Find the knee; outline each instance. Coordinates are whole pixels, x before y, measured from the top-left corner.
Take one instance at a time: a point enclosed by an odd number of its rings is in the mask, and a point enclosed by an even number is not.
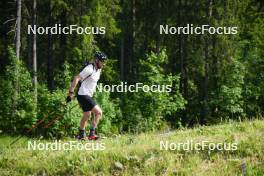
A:
[[[103,113],[101,112],[103,111],[99,108],[95,111],[95,115],[100,117],[101,118]]]
[[[84,112],[83,115],[84,118],[89,118],[90,114],[90,112]]]

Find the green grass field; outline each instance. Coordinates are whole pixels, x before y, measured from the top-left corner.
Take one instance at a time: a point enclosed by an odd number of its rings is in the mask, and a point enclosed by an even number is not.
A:
[[[256,121],[236,122],[232,122],[225,124],[207,127],[197,127],[193,129],[186,129],[178,130],[167,133],[146,133],[138,135],[122,135],[107,138],[88,144],[92,146],[103,145],[105,150],[58,150],[54,151],[50,150],[28,150],[28,140],[33,140],[25,138],[11,146],[7,145],[15,138],[13,137],[1,135],[0,139],[1,143],[0,176],[7,175],[202,175],[200,176],[209,175],[264,175],[264,120],[254,120]],[[237,150],[211,150],[207,148],[203,150],[186,150],[183,148],[177,149],[173,148],[166,150],[160,148],[161,141],[166,141],[173,146],[172,143],[184,143],[192,141],[195,144],[205,141],[212,143],[216,143],[237,144]],[[46,143],[55,141],[40,140],[39,142]],[[73,139],[63,139],[63,143]]]

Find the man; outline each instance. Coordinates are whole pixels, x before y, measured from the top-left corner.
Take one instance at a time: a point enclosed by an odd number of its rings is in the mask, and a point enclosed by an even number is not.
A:
[[[96,89],[98,79],[99,81],[101,71],[107,59],[107,56],[102,52],[96,52],[95,55],[95,59],[93,63],[89,64],[76,76],[74,78],[69,89],[68,96],[67,98],[69,102],[73,97],[74,95],[74,90],[76,86],[79,82],[80,80],[80,87],[77,95],[77,99],[83,111],[83,116],[80,122],[79,136],[78,134],[77,138],[80,139],[86,139],[85,129],[86,125],[87,122],[92,111],[95,115],[95,116],[91,124],[90,131],[88,137],[89,140],[95,140],[99,138],[96,134],[96,129],[99,121],[102,117],[102,111],[101,109],[95,102],[92,98],[93,94]]]

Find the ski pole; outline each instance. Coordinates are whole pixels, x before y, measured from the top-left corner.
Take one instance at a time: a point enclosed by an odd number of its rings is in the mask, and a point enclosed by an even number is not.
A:
[[[27,130],[26,133],[27,134],[32,131],[32,130],[36,128],[43,123],[46,118],[50,115],[56,112],[54,111],[50,113],[43,118],[34,125],[32,125],[32,127]],[[23,136],[24,135],[20,135],[10,143],[9,146],[11,146],[21,139]],[[44,128],[48,129],[47,128],[54,123],[57,119],[62,118],[60,117],[61,116],[57,117],[54,119],[48,124],[44,127]],[[67,103],[70,101],[66,100],[66,101],[67,102],[62,104],[64,109],[65,107],[66,109]],[[70,109],[71,111],[74,107],[78,106],[76,105],[74,106]]]

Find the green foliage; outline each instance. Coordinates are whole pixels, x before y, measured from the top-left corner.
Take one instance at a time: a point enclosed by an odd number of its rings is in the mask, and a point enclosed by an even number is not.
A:
[[[38,90],[38,103],[37,105],[34,99],[34,92],[31,77],[28,71],[21,61],[16,58],[13,49],[9,48],[9,52],[10,64],[6,68],[5,76],[1,77],[0,90],[0,105],[3,107],[0,111],[0,119],[1,117],[0,129],[5,132],[20,133],[25,132],[38,122],[44,118],[44,122],[32,133],[36,134],[38,133],[50,137],[58,137],[75,134],[77,131],[82,112],[79,107],[77,102],[74,101],[68,105],[65,105],[66,90],[57,90],[53,92],[49,92],[45,86],[39,85]],[[68,78],[67,64],[65,67],[65,73],[62,78],[59,79],[61,84],[65,86],[65,81],[69,82]],[[57,119],[47,128],[44,127],[55,119]]]
[[[153,104],[145,103],[150,107],[152,107],[153,116],[159,117],[163,117],[167,115],[170,115],[178,110],[183,109],[186,102],[183,98],[179,91],[179,75],[172,75],[171,73],[167,74],[167,72],[163,69],[168,62],[168,58],[164,49],[158,54],[152,53],[148,55],[146,60],[144,59],[140,60],[139,69],[140,70],[139,81],[147,85],[163,85],[171,87],[171,92],[155,92],[143,93]]]
[[[104,26],[106,29],[106,37],[108,38],[112,38],[114,33],[115,34],[116,34],[120,32],[120,28],[119,30],[117,26],[117,21],[114,17],[121,11],[119,4],[119,0],[92,0],[90,6],[92,7],[89,16],[90,14],[92,24],[93,24],[96,26]]]
[[[244,64],[246,69],[245,80],[245,85],[243,89],[243,97],[245,102],[244,104],[244,108],[247,115],[252,117],[256,116],[260,116],[263,114],[264,104],[264,62],[263,57],[264,59],[264,53],[263,49],[264,45],[263,43],[264,39],[264,26],[263,10],[255,10],[261,7],[259,3],[253,3],[248,5],[246,10],[241,18],[243,19],[244,23],[241,34],[242,40],[239,42],[240,46],[239,50],[241,59]]]
[[[243,109],[243,105],[244,103],[242,95],[243,85],[244,87],[244,81],[245,69],[243,65],[240,62],[233,59],[226,67],[219,84],[219,88],[216,96],[213,96],[211,100],[211,105],[216,108],[217,113],[219,113],[218,116],[226,118],[231,117],[233,117],[233,115],[239,116],[243,115],[244,110]]]
[[[79,35],[73,35],[68,37],[69,42],[68,43],[67,58],[69,62],[72,73],[77,74],[80,68],[77,63],[83,63],[83,61],[90,61],[94,59],[94,51],[99,50],[107,50],[105,46],[110,50],[114,45],[113,41],[115,36],[120,32],[117,22],[116,17],[120,10],[119,0],[103,1],[100,0],[84,1],[83,0],[79,3],[73,3],[64,1],[67,5],[65,9],[68,13],[75,14],[73,15],[68,15],[72,18],[67,19],[69,24],[76,24],[83,27],[105,27],[106,35],[89,35],[85,34]],[[58,3],[62,0],[57,0]]]
[[[257,116],[261,116],[262,113],[263,115],[264,103],[264,88],[263,90],[264,84],[264,64],[263,59],[264,55],[263,51],[259,48],[251,44],[248,45],[253,48],[248,51],[249,52],[246,57],[246,66],[245,83],[246,83],[243,89],[243,95],[245,103],[245,107],[244,107],[247,114],[252,117]]]
[[[7,145],[16,138],[8,136],[0,136],[1,155],[0,166],[0,176],[19,175],[119,175],[124,175],[128,176],[141,175],[195,175],[193,174],[208,176],[212,175],[216,176],[231,175],[243,175],[262,176],[264,172],[263,164],[264,154],[263,138],[264,132],[264,120],[254,120],[241,123],[236,122],[208,127],[199,127],[174,131],[165,134],[153,133],[146,133],[138,135],[121,135],[117,137],[112,137],[94,142],[82,143],[90,148],[95,148],[95,150],[78,150],[75,148],[66,151],[62,149],[54,151],[52,150],[27,150],[28,144],[22,142],[27,139],[34,144],[33,139],[24,138],[11,147]],[[209,150],[208,144],[212,144],[213,148],[217,144],[223,144],[227,150]],[[193,144],[201,144],[197,147],[204,145],[200,143],[205,143],[205,149],[197,151]],[[51,143],[55,140],[40,140],[35,143],[45,144]],[[74,141],[67,139],[61,139],[60,144],[68,144]],[[105,150],[97,150],[99,145],[105,145]],[[162,141],[168,149],[165,147],[159,148]],[[237,146],[237,150],[232,150],[232,146]]]
[[[98,127],[98,132],[106,134],[114,133],[118,133],[119,131],[119,121],[121,117],[121,111],[119,107],[119,101],[117,100],[111,100],[109,92],[99,92],[99,91],[95,93],[94,98],[96,102],[101,108],[103,112],[103,118],[102,118]]]
[[[52,92],[49,92],[46,87],[40,85],[39,89],[38,104],[38,120],[44,119],[44,123],[38,128],[37,133],[44,135],[48,137],[54,137],[59,138],[65,136],[74,136],[78,131],[79,123],[82,116],[82,112],[76,100],[74,100],[66,105],[65,99],[67,90],[56,90]]]
[[[27,128],[32,127],[30,126],[36,122],[36,104],[34,98],[33,90],[33,86],[31,81],[31,77],[28,71],[22,62],[22,61],[17,59],[13,50],[10,46],[8,49],[10,64],[6,68],[5,75],[1,78],[0,87],[0,104],[1,108],[0,113],[1,121],[0,125],[2,129],[6,132],[19,132],[23,131]]]
[[[223,118],[229,119],[248,116],[253,118],[263,116],[264,104],[264,23],[263,2],[253,0],[201,1],[158,1],[154,3],[152,1],[84,0],[77,1],[62,0],[37,1],[37,20],[38,26],[48,27],[59,23],[62,27],[76,24],[83,27],[105,27],[105,35],[74,34],[70,35],[48,35],[44,34],[37,37],[37,73],[39,85],[38,104],[34,101],[34,92],[32,82],[32,50],[33,38],[29,35],[21,35],[20,60],[15,59],[14,51],[5,47],[14,43],[15,33],[12,29],[15,25],[15,20],[8,18],[7,14],[15,14],[15,3],[0,1],[1,14],[0,19],[1,25],[0,52],[0,110],[1,128],[4,132],[13,131],[21,132],[48,114],[45,124],[57,116],[63,117],[47,129],[41,128],[37,133],[49,136],[56,136],[71,135],[76,133],[82,113],[75,100],[64,108],[63,102],[70,83],[74,75],[78,74],[83,66],[84,61],[90,61],[94,59],[94,51],[102,49],[110,58],[103,70],[100,80],[103,84],[119,84],[121,80],[133,85],[136,81],[146,85],[172,85],[172,92],[159,93],[155,92],[121,93],[117,92],[109,94],[104,92],[95,95],[96,100],[103,109],[104,118],[98,128],[104,133],[130,131],[137,132],[162,128],[170,122],[174,126],[192,126],[196,123],[211,123],[218,122]],[[160,24],[181,27],[191,24],[195,27],[207,24],[216,27],[238,27],[238,35],[204,35],[186,34],[159,35]],[[22,1],[22,18],[21,31],[26,31],[28,25],[32,23],[33,10],[31,1]],[[49,91],[44,87],[49,84]]]
[[[68,88],[71,81],[72,80],[71,75],[72,75],[71,73],[70,66],[67,61],[66,61],[63,66],[63,71],[59,72],[56,76],[54,80],[55,80],[57,87],[61,89],[66,89]]]
[[[61,14],[64,10],[71,10],[68,8],[70,8],[68,4],[67,5],[67,1],[61,0],[52,0],[51,2],[50,0],[50,5],[52,9],[52,16],[56,17],[57,16]]]
[[[106,83],[109,84],[116,84],[120,81],[119,78],[118,72],[117,61],[113,59],[109,59],[106,64],[102,70],[102,74],[100,78],[100,82]]]
[[[82,112],[76,99],[67,104],[65,103],[65,99],[67,90],[56,90],[50,93],[45,86],[39,86],[38,109],[38,120],[44,119],[44,123],[41,125],[39,127],[35,134],[43,135],[48,137],[57,138],[68,136],[73,136],[77,134],[79,128],[79,124],[82,117]],[[103,111],[103,118],[100,122],[98,131],[103,134],[118,133],[119,131],[118,124],[119,126],[118,120],[120,119],[121,113],[120,109],[118,107],[118,101],[116,102],[110,99],[110,92],[96,92],[94,97],[95,101],[99,104]],[[90,122],[93,118],[93,115],[90,119]],[[48,125],[52,122],[55,122],[50,125]]]
[[[147,91],[147,92],[140,90],[136,93],[128,93],[125,101],[124,112],[124,116],[127,120],[126,124],[128,129],[135,132],[143,131],[148,130],[154,130],[157,128],[161,128],[164,124],[164,118],[169,115],[172,115],[179,110],[184,108],[186,102],[182,96],[179,91],[179,76],[175,75],[167,74],[164,67],[168,60],[165,50],[158,54],[153,53],[153,52],[144,59],[140,60],[139,68],[140,74],[138,79],[140,83],[143,83],[143,85],[160,85],[160,91]],[[162,92],[162,86],[171,86],[171,92],[164,88]]]

